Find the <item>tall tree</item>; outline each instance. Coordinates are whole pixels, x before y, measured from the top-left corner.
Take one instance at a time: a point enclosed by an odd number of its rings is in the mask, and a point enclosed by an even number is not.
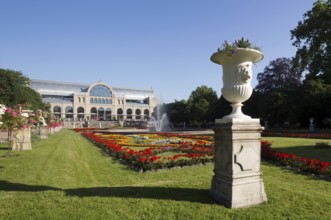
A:
[[[322,79],[326,84],[331,84],[331,0],[317,0],[314,4],[312,9],[304,14],[303,21],[300,21],[295,29],[291,30],[291,40],[296,39],[292,44],[298,48],[294,61],[294,68],[298,69],[299,72],[303,73],[307,73],[306,78],[307,80],[314,79]]]
[[[258,109],[260,109],[261,117],[271,122],[280,125],[281,122],[288,121],[290,120],[295,121],[295,119],[289,117],[294,115],[290,113],[295,110],[292,108],[293,104],[289,102],[296,93],[301,83],[300,76],[297,72],[293,71],[291,59],[287,58],[279,58],[270,62],[269,66],[265,67],[264,71],[262,73],[258,73],[257,77],[258,81],[258,85],[255,88],[258,94],[261,99]]]
[[[169,120],[173,123],[177,123],[188,122],[187,119],[187,115],[184,113],[186,113],[187,101],[185,100],[177,101],[176,99],[175,102],[167,104],[166,109],[167,109],[167,113]]]
[[[216,92],[211,88],[208,87],[204,85],[202,85],[192,92],[187,102],[187,111],[189,118],[190,122],[204,123],[213,121],[215,118],[215,109],[218,99]]]
[[[300,74],[292,69],[292,60],[288,58],[278,58],[270,62],[268,66],[265,67],[263,72],[257,74],[258,85],[254,88],[258,91],[262,93],[267,93],[271,91],[278,91],[287,92],[296,89],[301,83]]]
[[[318,124],[321,125],[324,119],[331,116],[331,85],[329,84],[322,83],[322,80],[306,80],[300,90],[298,103],[295,104],[298,105],[298,115],[300,113],[301,123],[308,126],[308,122],[309,118],[313,117]]]
[[[21,72],[5,69],[0,69],[0,103],[9,106],[13,106],[24,103],[31,107],[34,111],[36,109],[49,110],[49,106],[43,103],[40,94],[31,88],[29,78],[25,76],[23,76]]]

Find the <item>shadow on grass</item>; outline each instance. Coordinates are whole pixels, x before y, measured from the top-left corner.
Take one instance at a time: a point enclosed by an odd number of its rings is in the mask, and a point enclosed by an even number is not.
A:
[[[55,187],[44,186],[40,185],[30,185],[18,183],[13,183],[6,181],[0,180],[0,191],[20,191],[31,192],[35,192],[51,190],[63,190]]]
[[[67,189],[63,189],[54,187],[38,185],[32,185],[17,183],[12,183],[4,180],[0,180],[0,191],[33,192],[38,192],[51,190],[56,191],[61,191],[65,192],[66,196],[89,197],[107,197],[130,198],[145,199],[168,200],[180,201],[195,202],[205,204],[217,204],[209,195],[209,189],[178,188],[164,187],[137,187],[133,186],[113,187],[97,187],[87,188]]]
[[[0,159],[3,158],[1,159],[10,158],[21,156],[19,154],[15,154],[10,151],[9,152],[5,154],[0,156]]]
[[[102,187],[86,188],[70,189],[64,190],[66,195],[70,196],[87,197],[108,197],[131,198],[141,198],[163,200],[186,201],[191,202],[195,202],[207,204],[217,204],[213,199],[209,197],[209,190],[205,189],[180,188],[162,187],[142,187],[126,186],[124,187]]]

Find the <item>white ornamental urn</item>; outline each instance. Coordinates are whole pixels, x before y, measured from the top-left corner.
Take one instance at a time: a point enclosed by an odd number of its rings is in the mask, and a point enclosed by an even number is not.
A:
[[[241,118],[242,119],[250,119],[251,117],[243,114],[241,108],[243,106],[242,103],[249,99],[252,94],[253,89],[251,85],[252,75],[252,64],[261,61],[263,58],[263,54],[259,51],[254,49],[246,48],[237,48],[236,53],[234,54],[230,54],[225,51],[219,51],[215,53],[211,56],[211,61],[217,64],[222,65],[223,75],[222,79],[223,81],[223,87],[221,91],[224,98],[231,103],[232,109],[231,114],[223,117],[223,119]]]

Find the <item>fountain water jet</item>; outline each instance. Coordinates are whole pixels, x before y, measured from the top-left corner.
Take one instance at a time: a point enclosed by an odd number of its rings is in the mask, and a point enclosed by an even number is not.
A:
[[[168,120],[167,114],[166,114],[164,109],[164,105],[162,104],[163,105],[158,105],[155,110],[153,115],[148,123],[148,127],[152,129],[150,130],[157,132],[161,132],[165,131],[166,128],[168,128],[169,121]]]

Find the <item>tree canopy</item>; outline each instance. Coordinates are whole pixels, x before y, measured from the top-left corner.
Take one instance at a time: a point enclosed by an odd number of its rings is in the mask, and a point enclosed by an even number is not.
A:
[[[278,125],[282,122],[290,120],[293,120],[293,118],[290,119],[291,112],[293,112],[292,106],[292,98],[295,97],[298,89],[301,85],[300,74],[294,71],[292,67],[292,60],[288,58],[278,58],[275,60],[271,61],[269,65],[265,67],[264,71],[257,74],[258,84],[255,88],[257,93],[255,96],[259,97],[258,105],[258,109],[261,117],[270,122]]]
[[[300,74],[296,72],[292,69],[292,60],[288,58],[278,58],[270,62],[268,67],[267,65],[263,72],[257,75],[258,84],[255,89],[262,93],[266,93],[272,91],[284,91],[284,92],[292,90],[298,87],[301,83]]]
[[[303,21],[300,21],[295,29],[291,30],[291,39],[294,40],[293,45],[298,48],[294,60],[294,68],[299,70],[299,72],[308,74],[306,76],[306,80],[315,79],[322,79],[326,84],[331,84],[331,0],[317,0],[314,4],[312,9],[304,14]]]
[[[296,103],[298,111],[297,112],[302,118],[306,119],[306,123],[308,123],[308,118],[312,117],[318,122],[320,123],[326,118],[331,116],[331,85],[329,84],[322,83],[322,80],[307,80],[299,90],[299,97]]]
[[[175,100],[175,102],[167,104],[167,114],[170,121],[174,123],[178,123],[187,122],[187,116],[186,112],[187,102],[186,100],[179,100],[181,101]]]
[[[29,78],[25,76],[23,76],[21,72],[5,69],[0,69],[0,103],[9,106],[13,106],[24,103],[33,110],[40,109],[44,110],[48,110],[49,106],[42,102],[40,94],[31,88]]]
[[[208,87],[204,85],[202,85],[192,92],[187,102],[187,110],[189,113],[190,117],[190,121],[203,122],[208,122],[214,119],[215,112],[214,105],[215,107],[218,100],[218,98],[216,92],[211,88]]]

